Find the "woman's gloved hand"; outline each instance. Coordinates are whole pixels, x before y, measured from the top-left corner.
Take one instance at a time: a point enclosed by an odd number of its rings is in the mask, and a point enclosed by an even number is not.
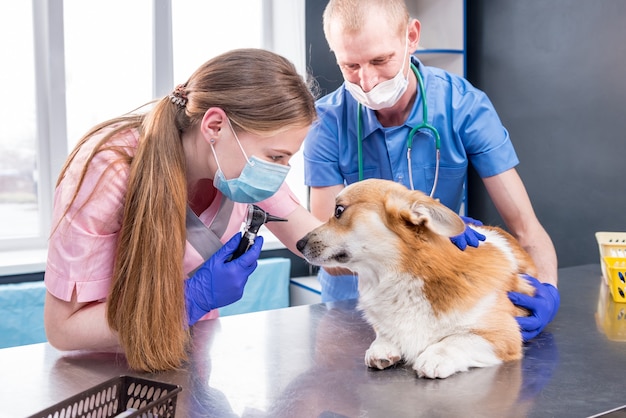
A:
[[[530,316],[526,317],[515,317],[520,326],[524,343],[538,335],[545,327],[549,323],[553,320],[560,306],[560,295],[558,289],[554,286],[548,283],[543,283],[531,276],[527,275],[522,275],[528,282],[536,288],[536,293],[534,297],[515,292],[509,292],[508,296],[512,303],[518,306],[526,309],[530,312]]]
[[[482,222],[469,217],[461,216],[466,225],[465,231],[457,236],[450,237],[450,240],[460,249],[464,251],[468,244],[473,247],[478,247],[479,241],[483,241],[487,238],[484,235],[469,227],[469,225],[473,225],[482,226]]]
[[[262,236],[257,236],[254,243],[248,250],[238,258],[231,261],[227,261],[238,246],[241,239],[241,234],[237,233],[200,267],[193,276],[185,281],[185,299],[189,326],[194,324],[208,312],[214,309],[228,305],[237,301],[243,296],[243,292],[249,276],[257,268],[257,262],[263,243]]]

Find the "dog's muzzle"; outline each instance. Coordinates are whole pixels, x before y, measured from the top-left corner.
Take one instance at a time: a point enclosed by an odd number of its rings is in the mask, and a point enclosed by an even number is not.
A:
[[[296,243],[296,247],[310,263],[319,265],[332,264],[343,264],[347,262],[351,259],[350,254],[345,248],[339,248],[333,253],[323,241],[319,240],[319,236],[308,234]]]

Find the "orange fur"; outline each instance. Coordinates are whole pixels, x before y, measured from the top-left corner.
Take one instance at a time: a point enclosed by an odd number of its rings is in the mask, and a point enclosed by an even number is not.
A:
[[[450,237],[462,233],[466,226],[457,214],[421,192],[409,190],[399,184],[384,180],[366,180],[347,187],[337,198],[337,214],[298,242],[298,248],[311,263],[329,267],[344,267],[359,273],[360,307],[378,335],[366,357],[366,363],[373,367],[383,368],[396,362],[399,352],[408,363],[413,364],[419,375],[430,377],[447,377],[449,365],[430,349],[444,338],[466,338],[476,346],[476,358],[481,356],[480,348],[486,341],[497,358],[489,361],[477,360],[457,367],[453,363],[464,364],[464,359],[452,357],[450,361],[452,373],[485,363],[519,359],[522,355],[522,340],[515,317],[521,313],[508,299],[507,292],[514,291],[532,295],[535,289],[518,275],[525,273],[535,275],[536,271],[532,260],[511,235],[498,227],[475,227],[488,237],[478,248],[468,247],[462,252],[450,241]],[[410,327],[411,321],[431,321],[434,325],[426,324]],[[445,351],[446,346],[436,348]]]

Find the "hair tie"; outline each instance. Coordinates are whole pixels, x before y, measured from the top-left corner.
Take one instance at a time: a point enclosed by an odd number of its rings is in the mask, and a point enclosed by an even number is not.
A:
[[[187,99],[187,95],[185,89],[185,85],[181,84],[179,84],[169,96],[168,96],[171,102],[183,108],[185,107],[188,101]]]

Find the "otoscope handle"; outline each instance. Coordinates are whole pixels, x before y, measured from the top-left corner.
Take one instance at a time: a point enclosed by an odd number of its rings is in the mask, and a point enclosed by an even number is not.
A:
[[[231,260],[235,259],[239,257],[243,254],[253,245],[256,234],[249,233],[251,231],[246,231],[241,238],[241,240],[236,250],[232,254]]]
[[[245,228],[239,246],[233,253],[229,261],[237,258],[243,254],[253,245],[259,230],[261,226],[267,222],[282,221],[287,221],[287,219],[282,218],[269,214],[259,207],[255,205],[249,205]]]

